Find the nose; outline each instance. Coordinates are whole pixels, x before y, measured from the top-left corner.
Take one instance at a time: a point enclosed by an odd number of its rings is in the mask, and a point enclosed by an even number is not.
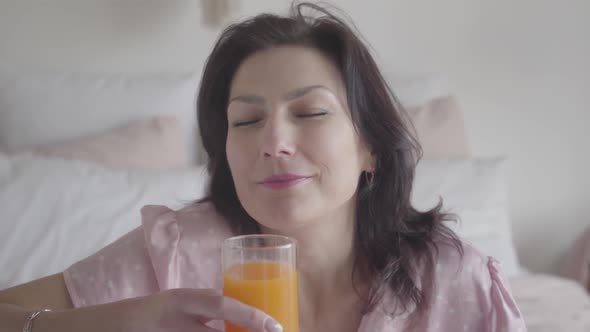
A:
[[[265,125],[261,139],[260,148],[261,153],[264,158],[285,158],[294,155],[296,148],[294,140],[294,129],[288,122],[277,117],[269,118]]]

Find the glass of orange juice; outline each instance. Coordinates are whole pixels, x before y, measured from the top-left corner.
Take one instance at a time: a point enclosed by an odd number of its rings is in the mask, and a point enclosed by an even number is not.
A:
[[[296,267],[296,241],[288,237],[276,235],[255,234],[232,237],[225,240],[222,247],[222,265],[224,277],[223,294],[227,296],[259,309],[270,315],[282,325],[284,332],[299,332],[298,287],[298,277]],[[248,332],[226,321],[226,332]]]

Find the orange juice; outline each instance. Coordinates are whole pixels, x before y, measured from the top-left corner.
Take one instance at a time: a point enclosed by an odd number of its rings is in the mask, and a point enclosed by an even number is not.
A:
[[[273,262],[250,262],[234,265],[224,272],[224,295],[238,300],[244,303],[260,309],[274,318],[283,326],[285,332],[299,332],[298,297],[298,279],[296,270],[289,265]],[[226,321],[226,332],[249,332],[247,331]]]

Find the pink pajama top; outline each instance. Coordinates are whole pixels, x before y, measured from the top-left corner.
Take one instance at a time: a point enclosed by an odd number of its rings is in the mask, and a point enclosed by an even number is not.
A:
[[[74,264],[63,272],[67,288],[75,307],[95,305],[146,295],[173,288],[222,288],[221,245],[224,239],[233,235],[227,224],[210,203],[199,203],[175,212],[163,206],[146,206],[141,210],[142,225],[93,255]],[[484,332],[489,331],[526,331],[524,320],[511,294],[509,286],[501,271],[499,262],[481,253],[465,242],[465,252],[462,259],[457,251],[449,246],[440,246],[435,272],[432,303],[429,311],[413,331],[447,331],[451,332],[468,331]],[[385,296],[377,308],[363,317],[358,332],[403,331],[404,316],[392,318],[388,315],[394,300],[393,296]],[[212,326],[222,329],[222,322],[213,322]]]

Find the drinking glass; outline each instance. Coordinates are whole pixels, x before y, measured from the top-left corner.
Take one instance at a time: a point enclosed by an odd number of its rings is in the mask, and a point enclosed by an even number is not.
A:
[[[299,332],[298,297],[298,277],[296,263],[296,240],[285,236],[256,234],[232,237],[225,240],[222,247],[222,264],[224,281],[223,290],[224,295],[230,297],[261,310],[270,315],[282,325],[285,332]],[[248,332],[234,325],[226,321],[226,332]]]

